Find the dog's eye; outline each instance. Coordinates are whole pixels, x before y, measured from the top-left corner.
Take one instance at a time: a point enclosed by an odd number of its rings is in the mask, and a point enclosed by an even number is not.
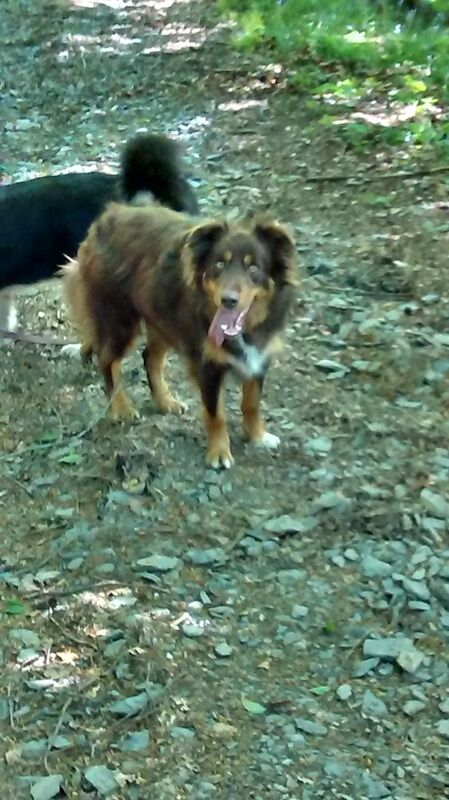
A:
[[[250,266],[249,265],[248,272],[251,277],[255,277],[258,275],[259,269],[257,265],[254,264]]]
[[[221,272],[224,269],[225,265],[223,261],[217,261],[215,267],[217,271],[217,272]]]

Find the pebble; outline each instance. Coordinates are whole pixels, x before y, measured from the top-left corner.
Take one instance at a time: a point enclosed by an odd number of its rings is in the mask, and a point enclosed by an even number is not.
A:
[[[337,697],[342,701],[347,701],[352,695],[352,687],[348,684],[342,684],[337,688],[336,693]]]
[[[440,720],[437,724],[437,730],[439,734],[447,738],[449,738],[449,720]]]
[[[346,505],[350,502],[344,495],[338,492],[330,491],[323,493],[313,501],[313,510],[317,511],[322,510],[329,510]]]
[[[432,554],[432,551],[428,545],[425,545],[418,547],[412,555],[410,561],[411,565],[417,565],[427,561]]]
[[[414,646],[412,640],[406,637],[387,637],[376,639],[366,639],[363,645],[363,654],[368,658],[378,658],[387,661],[396,661],[400,653],[412,649]]]
[[[173,726],[170,730],[170,734],[172,738],[179,739],[190,739],[195,737],[196,733],[193,729],[185,727],[177,726]]]
[[[413,595],[413,596],[422,601],[426,601],[430,599],[431,595],[430,591],[425,581],[419,581],[410,579],[405,577],[402,582],[403,589],[409,594]]]
[[[214,649],[215,654],[220,657],[225,658],[230,656],[233,652],[233,648],[226,642],[218,643]]]
[[[438,707],[442,713],[449,714],[449,698],[440,703]]]
[[[408,607],[412,610],[425,612],[426,611],[430,611],[431,607],[429,603],[424,602],[417,600],[410,600],[408,604]]]
[[[407,716],[413,717],[421,711],[426,707],[426,703],[418,700],[410,700],[405,703],[403,708],[404,712]]]
[[[361,566],[363,574],[367,577],[380,577],[384,578],[390,576],[393,570],[392,566],[386,562],[367,554],[362,559]]]
[[[384,701],[376,696],[369,688],[364,693],[362,705],[362,712],[366,715],[370,717],[382,718],[387,715],[388,711],[387,707]]]
[[[138,559],[136,563],[140,567],[150,568],[158,572],[164,572],[173,570],[179,566],[182,562],[179,558],[156,554],[146,558]]]
[[[186,559],[199,566],[206,566],[212,564],[225,562],[228,557],[225,550],[223,548],[217,547],[218,548],[200,549],[191,548],[186,553]]]
[[[295,718],[295,724],[298,729],[303,732],[307,734],[319,736],[324,736],[327,732],[327,728],[323,725],[314,721],[299,717],[300,718]]]
[[[391,794],[390,792],[383,782],[377,779],[373,779],[369,773],[365,772],[362,777],[365,786],[365,790],[370,800],[381,800],[384,798],[390,798]]]
[[[370,658],[359,661],[354,668],[352,673],[353,677],[358,678],[363,677],[367,674],[373,670],[378,666],[380,662],[380,658]]]
[[[434,492],[426,488],[421,491],[420,497],[424,507],[431,515],[441,519],[447,519],[449,516],[449,503],[441,494]]]
[[[304,570],[292,568],[293,569],[286,569],[278,571],[277,578],[279,583],[287,585],[298,582],[304,582],[308,576]]]
[[[304,444],[304,449],[309,452],[314,452],[320,454],[326,454],[330,452],[333,445],[332,440],[324,436],[320,436],[307,440]]]
[[[197,638],[202,636],[205,632],[204,627],[198,624],[186,622],[182,624],[181,629],[184,635],[189,638]]]
[[[301,619],[305,617],[309,612],[309,611],[308,607],[302,605],[296,604],[295,603],[292,610],[291,615],[293,619]]]
[[[418,670],[422,663],[424,658],[424,653],[413,647],[411,648],[402,650],[399,654],[396,660],[397,663],[405,672],[413,674]]]

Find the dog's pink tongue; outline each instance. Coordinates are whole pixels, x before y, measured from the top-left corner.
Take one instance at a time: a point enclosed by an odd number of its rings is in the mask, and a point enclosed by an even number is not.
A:
[[[220,309],[216,312],[209,329],[208,334],[217,346],[221,346],[225,338],[236,336],[242,331],[244,320],[248,310],[248,307],[244,309]]]

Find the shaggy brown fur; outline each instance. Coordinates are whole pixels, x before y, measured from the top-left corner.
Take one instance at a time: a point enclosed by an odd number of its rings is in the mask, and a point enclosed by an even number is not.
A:
[[[245,433],[249,440],[270,447],[276,447],[280,440],[265,431],[259,409],[263,381],[272,353],[277,349],[295,284],[295,247],[288,231],[276,222],[258,219],[246,224],[214,220],[201,220],[152,204],[140,207],[111,203],[99,219],[94,223],[79,250],[77,261],[64,267],[66,298],[82,337],[84,354],[95,353],[106,384],[112,416],[115,420],[136,416],[121,384],[121,361],[132,347],[143,323],[147,334],[144,362],[153,399],[160,412],[182,412],[185,406],[172,396],[163,374],[166,353],[172,349],[186,357],[190,373],[201,393],[208,439],[207,464],[228,467],[233,463],[224,412],[223,377],[230,369],[242,378],[242,408]]]

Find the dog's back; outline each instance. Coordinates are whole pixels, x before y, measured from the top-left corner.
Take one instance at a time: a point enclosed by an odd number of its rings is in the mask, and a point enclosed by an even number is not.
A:
[[[105,204],[117,194],[117,179],[115,175],[92,172],[48,176],[0,188],[0,219],[2,234],[0,241],[0,289],[12,285],[28,284],[51,277],[65,256],[73,257],[90,224],[101,212]]]
[[[139,192],[149,192],[159,202],[172,208],[192,214],[199,210],[193,191],[184,175],[176,143],[166,137],[145,134],[131,141],[124,150],[120,175],[92,172],[49,176],[0,187],[0,291],[9,286],[32,283],[52,277],[67,257],[73,258],[89,227],[110,200],[122,198],[129,201]]]

